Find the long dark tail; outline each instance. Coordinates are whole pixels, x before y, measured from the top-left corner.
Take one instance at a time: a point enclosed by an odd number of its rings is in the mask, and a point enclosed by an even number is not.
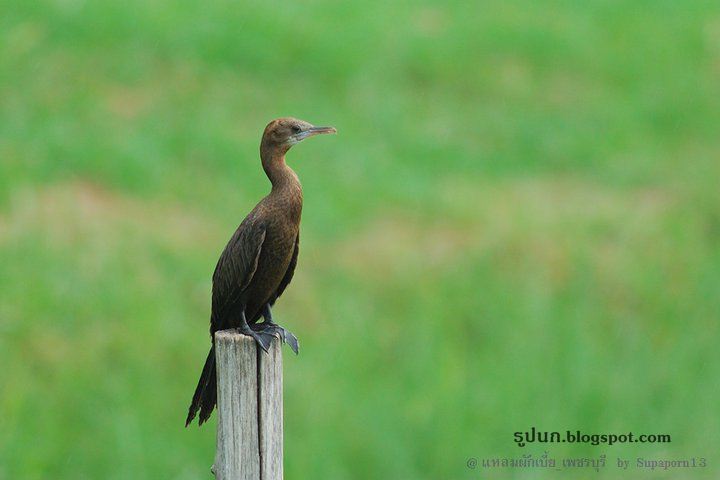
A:
[[[210,416],[216,404],[217,389],[216,384],[215,351],[213,346],[209,352],[193,397],[190,405],[186,422],[186,427],[191,423],[199,409],[199,425],[202,425]]]

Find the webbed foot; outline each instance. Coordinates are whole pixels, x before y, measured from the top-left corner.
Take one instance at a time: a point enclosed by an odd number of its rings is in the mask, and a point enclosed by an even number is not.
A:
[[[245,324],[244,328],[240,327],[236,329],[239,333],[252,337],[256,341],[257,345],[265,351],[265,353],[268,353],[274,336],[268,332],[262,331],[255,331]]]
[[[266,321],[265,322],[253,325],[252,328],[254,329],[262,335],[277,336],[284,343],[288,344],[296,355],[299,353],[299,343],[297,338],[293,333],[277,324]]]

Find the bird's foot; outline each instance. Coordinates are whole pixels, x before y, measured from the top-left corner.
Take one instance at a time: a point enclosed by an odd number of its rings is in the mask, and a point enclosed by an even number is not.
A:
[[[268,332],[262,331],[256,331],[245,325],[244,327],[240,327],[236,329],[238,333],[246,335],[252,337],[256,341],[257,345],[265,351],[265,353],[268,353],[274,336]]]
[[[265,321],[265,322],[253,325],[252,327],[261,334],[267,334],[272,336],[276,336],[285,343],[289,345],[293,352],[297,355],[299,351],[299,343],[297,337],[291,332],[277,324],[272,322]]]

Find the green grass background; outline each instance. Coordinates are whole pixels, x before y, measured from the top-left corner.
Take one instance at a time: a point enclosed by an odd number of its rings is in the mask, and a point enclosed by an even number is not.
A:
[[[210,479],[216,421],[203,428],[183,428],[184,416],[208,347],[210,277],[218,255],[237,224],[269,187],[257,159],[260,133],[269,120],[284,114],[338,127],[339,134],[302,143],[287,156],[306,189],[301,255],[295,280],[274,311],[277,319],[301,337],[301,356],[285,356],[285,466],[287,479],[654,478],[717,478],[720,470],[720,6],[716,1],[533,0],[446,2],[264,2],[13,0],[0,2],[0,479]],[[467,458],[538,456],[545,450],[553,457],[573,456],[674,459],[706,456],[708,468],[669,472],[468,470]],[[519,449],[511,433],[533,426],[546,430],[672,434],[670,445],[534,445]]]

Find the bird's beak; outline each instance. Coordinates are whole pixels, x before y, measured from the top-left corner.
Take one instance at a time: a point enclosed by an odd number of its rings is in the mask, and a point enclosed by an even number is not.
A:
[[[298,141],[300,141],[315,135],[324,134],[334,134],[338,132],[334,127],[328,126],[314,126],[298,134],[297,133],[297,137]]]

